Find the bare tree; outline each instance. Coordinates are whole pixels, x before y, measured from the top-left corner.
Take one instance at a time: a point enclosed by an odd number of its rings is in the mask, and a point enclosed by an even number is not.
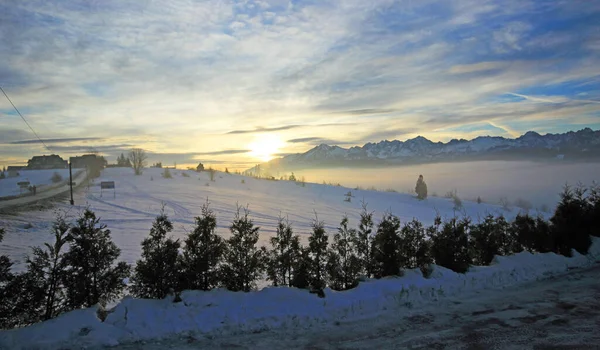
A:
[[[135,174],[136,175],[140,175],[142,174],[142,170],[146,165],[147,156],[144,150],[140,148],[135,148],[130,151],[128,158],[130,161],[134,170]]]

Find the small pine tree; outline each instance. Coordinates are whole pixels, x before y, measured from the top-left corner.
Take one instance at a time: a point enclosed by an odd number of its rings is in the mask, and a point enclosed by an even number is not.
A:
[[[377,231],[374,237],[372,246],[374,269],[374,277],[379,278],[390,276],[397,276],[401,274],[401,261],[399,249],[400,243],[399,233],[400,229],[400,219],[390,213],[385,213],[378,226]]]
[[[68,265],[65,272],[66,278],[65,284],[67,295],[68,308],[74,309],[85,307],[90,307],[99,303],[103,306],[108,302],[119,297],[126,286],[123,280],[130,275],[130,266],[124,262],[119,262],[115,267],[114,263],[120,254],[120,249],[111,241],[110,232],[91,210],[86,209],[78,219],[76,224],[71,230],[72,239],[69,250],[64,257]]]
[[[311,272],[312,261],[310,257],[310,253],[309,249],[304,247],[300,247],[299,252],[299,257],[297,262],[294,268],[291,281],[291,286],[302,289],[306,289],[310,287],[311,276],[310,272]]]
[[[292,282],[295,271],[300,262],[301,248],[298,235],[293,235],[293,230],[288,220],[284,220],[280,217],[278,221],[276,236],[271,238],[270,241],[272,248],[268,253],[267,264],[267,271],[268,279],[272,282],[274,286],[292,286]]]
[[[422,223],[415,219],[405,224],[399,232],[399,242],[400,264],[400,268],[410,269],[419,268],[423,269],[433,262],[430,254],[430,246],[429,242],[426,238],[425,229],[422,224]]]
[[[344,215],[337,232],[333,237],[333,241],[328,252],[327,269],[331,288],[335,290],[345,290],[353,288],[358,284],[358,275],[361,269],[360,261],[356,253],[355,243],[357,239],[357,231],[352,228],[348,228],[348,218]]]
[[[142,257],[137,262],[134,268],[131,291],[133,295],[139,298],[146,298],[163,299],[169,294],[170,290],[175,290],[179,281],[178,264],[178,250],[180,246],[179,241],[171,238],[167,238],[167,234],[172,231],[173,225],[164,212],[164,207],[162,211],[155,220],[150,231],[149,237],[145,238],[142,242]]]
[[[259,227],[254,226],[253,221],[248,217],[249,213],[247,209],[244,209],[244,214],[240,215],[241,207],[238,206],[234,219],[230,228],[232,235],[227,241],[227,246],[224,257],[223,273],[222,277],[224,286],[231,291],[242,291],[247,292],[255,288],[255,282],[261,275],[264,268],[264,251],[256,247],[259,237]]]
[[[490,264],[495,255],[501,255],[506,254],[509,250],[507,247],[510,238],[508,234],[509,230],[509,226],[503,216],[496,218],[490,214],[483,219],[483,221],[470,227],[469,244],[471,251],[470,253],[473,258],[473,264],[481,266],[485,266]]]
[[[326,270],[328,239],[324,226],[324,223],[315,218],[312,225],[313,230],[308,239],[309,243],[308,252],[310,259],[310,271],[309,276],[310,286],[317,291],[322,291],[326,285],[326,278],[325,274]]]
[[[225,173],[229,174],[230,173],[227,167],[225,169]]]
[[[477,203],[480,204],[483,202],[483,201],[479,195],[477,198]]]
[[[427,198],[427,186],[425,182],[424,183],[423,175],[420,175],[417,182],[415,189],[415,191],[417,194],[418,199],[422,200]]]
[[[432,256],[436,264],[447,268],[459,273],[465,273],[468,269],[471,263],[471,259],[469,253],[469,234],[468,229],[470,224],[467,218],[460,220],[453,218],[449,221],[444,223],[440,232],[438,229],[430,229],[429,232],[434,234],[430,237],[432,243],[431,250]],[[439,227],[439,220],[436,219],[436,223]]]
[[[0,255],[0,300],[3,300],[0,303],[0,329],[5,329],[13,327],[13,313],[12,308],[14,296],[14,293],[9,293],[10,290],[8,285],[13,280],[14,276],[12,272],[11,273],[12,263],[8,256]],[[3,240],[5,233],[4,229],[0,227],[0,242]]]
[[[291,181],[295,182],[296,180],[296,178],[293,172],[292,172],[290,176],[289,177],[289,181]]]
[[[373,221],[373,212],[368,212],[366,203],[362,202],[362,210],[360,214],[360,221],[354,244],[356,248],[356,253],[359,260],[359,265],[362,268],[361,273],[367,277],[371,277],[373,272],[373,263],[372,244],[373,238],[372,233],[374,224]]]
[[[215,232],[217,224],[216,216],[210,208],[210,204],[207,199],[201,210],[202,216],[195,218],[196,224],[193,231],[187,236],[180,260],[182,272],[181,290],[209,290],[218,286],[220,281],[220,270],[223,259],[223,255],[226,248],[225,241]]]
[[[172,177],[172,175],[169,169],[170,168],[165,168],[162,174],[162,177],[166,179],[171,179]]]
[[[590,193],[587,198],[588,202],[588,207],[589,211],[588,216],[591,219],[589,220],[591,231],[590,229],[590,234],[600,238],[600,186],[594,182],[590,188]]]
[[[550,220],[556,245],[559,253],[566,256],[571,256],[571,250],[574,249],[581,254],[587,254],[588,250],[591,245],[590,230],[590,218],[587,213],[591,212],[589,202],[585,197],[586,189],[581,186],[576,187],[574,191],[567,184],[561,194],[561,199],[556,208],[554,215]]]

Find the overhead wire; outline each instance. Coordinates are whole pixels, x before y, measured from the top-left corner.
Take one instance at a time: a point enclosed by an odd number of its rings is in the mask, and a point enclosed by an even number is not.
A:
[[[6,98],[10,103],[14,109],[33,133],[40,142],[47,150],[51,152],[52,151],[39,136],[37,133],[25,118],[18,109],[9,97],[3,88],[0,85],[0,89]]]

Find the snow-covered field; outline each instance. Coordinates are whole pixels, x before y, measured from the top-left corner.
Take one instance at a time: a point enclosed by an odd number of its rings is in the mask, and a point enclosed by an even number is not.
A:
[[[32,187],[34,184],[37,188],[37,191],[41,191],[55,184],[50,180],[55,172],[59,174],[63,179],[63,181],[67,181],[69,177],[69,169],[49,169],[47,170],[23,170],[19,171],[19,176],[2,179],[0,179],[0,197],[18,195],[22,192],[17,184],[17,183],[23,181],[29,181]],[[72,172],[75,176],[76,171]]]
[[[406,221],[416,218],[427,224],[431,224],[437,212],[443,217],[455,216],[453,201],[449,199],[431,197],[423,201],[417,200],[413,195],[388,192],[379,192],[308,183],[303,187],[292,182],[262,180],[225,173],[215,173],[215,181],[210,181],[208,173],[170,169],[173,179],[162,178],[162,169],[145,169],[142,176],[135,176],[130,168],[109,168],[88,188],[81,189],[75,197],[75,206],[71,207],[68,203],[59,204],[52,210],[37,212],[26,212],[16,216],[3,215],[0,219],[0,226],[5,227],[7,232],[4,240],[0,245],[0,253],[7,254],[13,259],[17,270],[23,268],[24,254],[29,253],[29,246],[37,246],[52,239],[49,228],[56,211],[63,212],[74,218],[88,205],[112,231],[112,238],[122,250],[121,259],[133,264],[139,257],[141,252],[140,243],[148,234],[153,220],[161,210],[162,204],[174,224],[173,236],[181,238],[192,229],[194,217],[200,214],[200,208],[208,199],[217,215],[218,225],[217,232],[227,237],[229,233],[228,228],[236,210],[236,204],[249,207],[251,217],[261,229],[261,244],[265,244],[274,233],[278,215],[289,217],[295,232],[301,235],[301,240],[306,241],[316,212],[319,219],[325,222],[328,233],[333,234],[345,213],[349,216],[351,225],[357,225],[362,201],[368,203],[369,210],[374,210],[377,221],[385,211],[389,211]],[[455,213],[462,216],[464,212],[475,220],[486,213],[502,213],[510,219],[518,213],[517,208],[506,212],[499,206],[463,201],[464,211]],[[112,190],[104,190],[102,194],[99,185],[101,181],[116,181],[116,196]],[[351,202],[344,201],[347,191],[353,192]]]
[[[589,266],[600,260],[600,239],[595,238],[587,257],[575,253],[572,259],[551,253],[543,254],[520,253],[509,257],[496,257],[492,265],[487,267],[473,267],[467,274],[458,274],[436,265],[430,278],[423,278],[419,270],[406,271],[404,277],[365,281],[351,291],[337,292],[327,289],[323,299],[306,291],[282,287],[269,287],[252,293],[235,293],[219,289],[208,292],[184,291],[181,303],[174,303],[170,300],[143,300],[126,297],[117,305],[104,322],[98,320],[95,308],[70,312],[52,320],[25,328],[0,332],[0,349],[28,349],[88,347],[125,344],[137,341],[154,341],[161,338],[182,337],[198,338],[287,329],[307,330],[363,319],[372,319],[382,315],[410,313],[413,308],[432,307],[450,298],[467,300],[476,293],[542,279],[565,272],[572,268]],[[28,253],[27,247],[51,240],[48,227],[55,211],[62,211],[73,217],[87,206],[94,210],[111,229],[113,239],[122,250],[122,259],[133,264],[140,256],[140,241],[147,236],[153,220],[163,205],[175,224],[174,236],[181,237],[192,228],[194,216],[199,214],[201,206],[208,198],[217,214],[219,232],[225,236],[237,202],[243,206],[248,205],[255,223],[261,227],[261,240],[264,244],[272,234],[278,215],[289,216],[297,233],[305,240],[316,212],[332,235],[343,214],[348,214],[352,223],[356,225],[363,198],[379,218],[386,211],[390,211],[406,221],[415,217],[427,224],[431,223],[437,212],[443,216],[454,216],[453,204],[450,199],[436,198],[418,201],[412,195],[370,191],[353,191],[352,202],[344,202],[344,195],[350,189],[308,183],[303,187],[291,182],[261,180],[218,172],[211,182],[208,173],[174,170],[172,179],[161,178],[161,169],[147,169],[141,177],[134,176],[131,169],[105,169],[101,178],[75,197],[76,207],[60,204],[53,210],[2,216],[0,224],[8,230],[0,251],[20,261],[17,267],[22,267],[24,253]],[[503,213],[510,219],[517,214],[515,210],[507,212],[495,206],[464,201],[464,213],[475,219],[487,213]],[[100,191],[99,181],[116,181],[116,195],[110,190]],[[32,227],[25,230],[23,223],[31,223]]]

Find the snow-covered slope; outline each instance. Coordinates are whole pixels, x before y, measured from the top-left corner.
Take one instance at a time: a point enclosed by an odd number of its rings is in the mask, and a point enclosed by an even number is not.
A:
[[[363,281],[356,289],[337,293],[326,288],[324,299],[303,290],[284,287],[273,287],[250,293],[237,293],[219,289],[207,292],[197,291],[184,291],[181,296],[182,302],[174,303],[170,297],[164,300],[149,300],[126,298],[110,313],[104,322],[99,319],[95,308],[73,311],[46,322],[21,329],[0,332],[0,349],[47,349],[101,346],[115,346],[123,343],[153,340],[177,335],[197,338],[285,328],[308,329],[338,322],[376,317],[383,313],[408,314],[411,308],[428,306],[452,298],[466,301],[478,291],[496,289],[529,281],[535,281],[566,272],[570,269],[594,265],[600,258],[600,239],[593,237],[593,244],[588,255],[584,256],[574,252],[572,259],[552,253],[534,254],[525,252],[506,257],[496,257],[491,266],[472,268],[467,274],[459,274],[435,265],[431,278],[424,278],[418,269],[407,271],[403,277]]]
[[[382,164],[389,163],[393,164],[438,161],[459,159],[463,160],[492,158],[496,157],[527,159],[534,159],[540,157],[548,158],[566,154],[570,156],[587,158],[596,157],[600,154],[600,130],[594,131],[588,127],[579,131],[560,134],[549,134],[543,135],[530,131],[515,139],[499,137],[483,136],[470,140],[454,139],[446,143],[439,142],[435,143],[421,136],[404,141],[383,141],[376,143],[368,143],[361,147],[356,146],[347,149],[336,146],[320,145],[302,154],[295,154],[273,160],[260,166],[261,171],[296,169],[324,165],[333,165]],[[248,169],[248,173],[257,173],[257,167]]]
[[[304,243],[311,230],[311,223],[317,213],[320,220],[325,222],[328,233],[334,234],[344,214],[348,214],[350,225],[357,226],[362,200],[367,201],[369,209],[375,211],[375,220],[379,219],[385,211],[391,211],[405,222],[417,218],[426,224],[431,224],[437,212],[444,217],[455,216],[451,199],[431,197],[421,202],[409,194],[380,192],[309,183],[303,187],[290,181],[271,181],[217,172],[214,182],[210,181],[208,173],[200,173],[171,169],[172,179],[161,178],[161,169],[145,169],[142,176],[135,176],[130,168],[110,168],[104,170],[102,175],[89,189],[83,188],[75,197],[75,206],[71,207],[68,203],[59,203],[54,210],[31,213],[14,217],[3,215],[1,225],[6,228],[7,233],[0,247],[0,253],[8,254],[16,263],[16,269],[22,269],[24,262],[24,254],[29,253],[31,246],[38,246],[53,239],[49,229],[55,210],[64,211],[73,218],[88,205],[111,230],[113,239],[122,251],[122,259],[133,264],[140,256],[140,243],[148,235],[153,219],[158,215],[164,203],[166,212],[174,223],[174,236],[181,239],[192,228],[194,217],[199,215],[201,206],[208,199],[217,216],[217,233],[227,236],[236,205],[248,206],[250,216],[260,228],[261,244],[266,243],[274,233],[278,216],[289,217],[295,232],[299,234]],[[475,219],[488,213],[501,213],[512,219],[519,210],[505,211],[500,206],[464,201],[464,213]],[[115,196],[112,190],[101,191],[99,185],[100,181],[116,181]],[[350,190],[353,196],[351,202],[344,202],[345,196]]]

